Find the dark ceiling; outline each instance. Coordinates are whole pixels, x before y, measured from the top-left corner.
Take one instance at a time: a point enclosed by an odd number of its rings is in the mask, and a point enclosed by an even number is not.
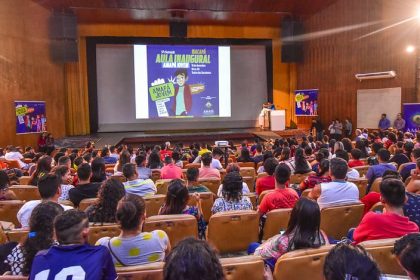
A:
[[[329,6],[337,0],[309,0],[305,1],[301,0],[32,0],[49,9],[62,10],[71,10],[76,14],[80,23],[128,22],[146,21],[151,22],[166,22],[176,19],[185,20],[190,23],[201,24],[209,24],[257,25],[270,26],[278,26],[284,16],[291,15],[298,18],[306,18]]]

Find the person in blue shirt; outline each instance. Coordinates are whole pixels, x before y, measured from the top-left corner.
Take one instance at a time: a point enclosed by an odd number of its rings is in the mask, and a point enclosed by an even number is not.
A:
[[[104,147],[101,151],[101,156],[104,160],[106,165],[107,164],[116,164],[117,160],[117,158],[110,156],[110,151],[108,147]]]
[[[36,256],[33,262],[29,280],[79,279],[78,280],[90,279],[105,280],[116,280],[117,276],[111,256],[106,247],[102,246],[92,246],[87,244],[87,240],[89,232],[89,222],[85,213],[78,210],[69,210],[56,217],[54,224],[55,234],[60,245],[52,246],[49,250],[40,251]]]
[[[381,116],[381,119],[379,120],[378,127],[380,130],[386,130],[391,127],[391,123],[389,119],[387,117],[385,113],[384,112]]]
[[[377,152],[377,157],[379,164],[370,166],[366,174],[366,178],[368,179],[368,185],[366,193],[369,193],[371,187],[376,178],[378,178],[382,177],[385,171],[389,170],[397,172],[395,165],[388,163],[388,162],[390,158],[390,153],[387,149],[382,148]]]

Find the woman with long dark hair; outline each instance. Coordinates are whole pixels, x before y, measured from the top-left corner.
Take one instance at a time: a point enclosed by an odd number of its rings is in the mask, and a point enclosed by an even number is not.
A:
[[[159,215],[183,214],[187,214],[192,215],[197,218],[198,226],[198,231],[200,239],[204,239],[205,235],[206,224],[203,217],[200,197],[198,193],[195,193],[194,196],[196,200],[196,206],[191,206],[187,205],[189,198],[189,193],[187,188],[184,182],[180,179],[175,179],[170,182],[168,187],[168,191],[166,197],[165,204],[161,207],[159,211]]]
[[[155,151],[153,151],[149,156],[148,160],[147,167],[151,169],[161,169],[163,166],[159,153]]]
[[[120,156],[115,166],[114,167],[114,175],[123,175],[122,171],[123,167],[126,163],[130,163],[131,161],[131,154],[126,150],[122,152],[121,152]]]
[[[308,198],[302,197],[295,205],[291,213],[290,219],[287,228],[285,232],[274,236],[262,244],[255,250],[254,254],[259,256],[268,261],[269,264],[274,264],[279,257],[286,253],[294,250],[310,248],[317,248],[328,243],[328,237],[320,229],[320,209],[317,202]]]
[[[38,180],[42,177],[50,172],[52,168],[52,159],[50,156],[46,155],[45,155],[41,157],[40,158],[37,163],[35,172],[32,174],[31,178],[28,183],[30,185],[34,185],[35,187],[38,183]]]
[[[241,154],[239,158],[238,156],[237,162],[253,162],[255,161],[251,158],[249,150],[245,147],[244,146],[241,150]]]
[[[18,244],[7,257],[6,262],[11,268],[12,275],[29,275],[34,257],[39,251],[47,249],[54,245],[53,233],[54,231],[53,224],[55,217],[63,213],[63,209],[59,204],[52,202],[43,202],[34,208],[29,223],[29,233],[27,238],[23,244]]]
[[[85,210],[88,216],[89,222],[98,223],[116,223],[115,211],[116,212],[118,202],[124,197],[125,193],[125,189],[123,184],[119,180],[115,179],[109,179],[103,182],[98,192],[98,198],[96,202]]]
[[[320,183],[331,182],[332,179],[329,175],[329,160],[327,159],[322,159],[319,164],[317,174],[310,175],[302,182],[301,183],[299,187],[302,192],[306,189],[311,189],[313,188]]]
[[[292,173],[297,174],[303,174],[308,173],[312,171],[312,169],[310,165],[306,159],[304,154],[304,150],[302,148],[298,148],[295,153],[294,160],[294,161],[290,163],[293,166],[294,172]]]
[[[106,169],[105,165],[105,161],[103,158],[99,157],[97,157],[91,162],[92,176],[90,181],[93,183],[93,182],[97,182],[100,183],[106,180],[107,178],[105,170]]]

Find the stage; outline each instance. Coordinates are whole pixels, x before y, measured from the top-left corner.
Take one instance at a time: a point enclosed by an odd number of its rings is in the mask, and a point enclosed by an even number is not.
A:
[[[275,131],[265,130],[258,128],[246,128],[244,129],[228,129],[206,130],[161,131],[157,132],[126,132],[104,133],[97,133],[92,135],[67,137],[57,139],[55,143],[57,147],[71,147],[80,148],[85,146],[86,142],[90,141],[95,143],[95,148],[101,148],[107,145],[118,145],[125,144],[133,146],[141,144],[146,144],[151,145],[162,144],[167,141],[173,143],[182,143],[186,145],[193,143],[213,143],[218,140],[223,140],[232,141],[236,144],[245,140],[252,141],[257,137],[264,141],[280,138],[291,137],[301,138],[303,135],[307,134],[307,130],[297,129],[289,129],[282,131]]]

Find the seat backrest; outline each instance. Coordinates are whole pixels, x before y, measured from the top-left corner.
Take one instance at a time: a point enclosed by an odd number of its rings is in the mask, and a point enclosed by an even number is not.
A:
[[[9,188],[9,189],[14,192],[18,199],[23,201],[40,200],[41,198],[40,194],[38,190],[38,187],[29,185],[14,185]]]
[[[121,175],[112,175],[111,177],[112,179],[116,179],[120,181],[122,183],[126,182],[127,180],[125,176]]]
[[[308,189],[304,190],[301,194],[301,197],[308,197],[309,195],[310,192],[311,194],[312,189]]]
[[[8,168],[13,168],[20,169],[20,166],[18,161],[16,160],[8,160],[7,163],[8,164]]]
[[[151,172],[151,178],[153,182],[155,182],[161,178],[161,170],[159,169],[152,169]]]
[[[414,163],[412,162],[407,162],[409,163],[404,163],[399,166],[398,171],[399,172],[401,172],[405,167],[410,165]]]
[[[143,231],[148,232],[155,230],[162,230],[166,232],[169,238],[172,247],[176,245],[180,241],[186,238],[191,236],[197,238],[198,236],[198,231],[197,220],[194,216],[190,215],[180,214],[175,215],[164,215],[154,216],[147,218],[143,226]]]
[[[257,175],[257,179],[264,177],[269,176],[267,172],[261,172],[263,173],[258,173]]]
[[[201,205],[203,213],[204,218],[206,222],[207,224],[212,214],[211,210],[214,202],[214,199],[215,195],[211,192],[203,192],[199,193],[201,201]],[[196,206],[196,200],[194,196],[194,194],[190,194],[188,202],[188,205],[192,206]]]
[[[111,224],[107,225],[100,225],[90,226],[88,240],[89,244],[94,245],[100,238],[105,237],[114,237],[119,235],[120,233],[120,229],[118,225],[116,224]]]
[[[240,170],[240,175],[243,177],[251,177],[255,178],[256,174],[255,168],[253,167],[241,167]]]
[[[0,201],[0,220],[9,222],[14,223],[15,227],[19,227],[21,226],[18,220],[17,219],[17,214],[19,210],[23,205],[25,201],[17,200],[8,200],[6,201]]]
[[[31,176],[21,176],[19,179],[19,184],[22,185],[28,185],[29,182],[31,178]]]
[[[323,268],[326,256],[330,250],[333,246],[331,245],[321,246],[321,247],[317,249],[306,249],[298,250],[287,253],[283,255],[277,260],[273,274],[275,280],[300,280],[304,279],[319,280],[324,280],[323,272]]]
[[[0,225],[0,245],[3,244],[7,243],[8,241],[7,235],[5,233],[2,227]]]
[[[81,200],[79,204],[79,208],[78,209],[82,211],[85,211],[89,206],[94,204],[97,200],[99,198],[89,198]]]
[[[210,191],[216,195],[217,195],[217,193],[218,189],[221,184],[221,180],[217,178],[203,178],[198,180],[198,182],[202,185],[206,186]]]
[[[378,240],[366,241],[359,244],[367,250],[371,254],[373,258],[379,266],[381,272],[385,274],[402,275],[406,275],[403,269],[399,266],[396,256],[392,252],[394,244],[397,239],[384,239]]]
[[[262,161],[258,163],[256,167],[257,170],[265,163]]]
[[[352,168],[358,171],[359,172],[359,176],[361,177],[365,177],[368,170],[370,166],[368,165],[364,165],[366,166],[359,166]]]
[[[269,211],[266,215],[266,219],[263,230],[263,240],[267,240],[271,237],[276,235],[280,233],[281,230],[285,231],[287,228],[292,208],[288,208],[286,209],[277,209]]]
[[[251,255],[247,256],[228,258],[221,258],[220,261],[221,262],[225,277],[225,280],[241,280],[246,279],[261,280],[265,280],[264,273],[264,262],[260,257]]]
[[[157,194],[157,195],[143,197],[144,201],[145,199],[146,209],[146,216],[148,217],[158,215],[159,211],[159,210],[161,207],[165,202],[166,196],[161,194]]]
[[[253,207],[252,209],[255,210],[257,209],[257,195],[254,193],[250,193],[245,195],[247,197],[248,197],[251,202],[251,203]]]
[[[201,163],[190,163],[186,165],[185,168],[186,169],[195,167],[196,168],[201,168]]]
[[[105,170],[106,173],[109,174],[114,174],[115,172],[114,168],[112,167],[107,167]]]
[[[165,194],[167,194],[169,183],[173,180],[171,179],[160,179],[155,182],[155,183],[157,190],[157,194],[167,195]]]
[[[382,181],[382,180],[381,176],[380,178],[376,178],[372,184],[370,190],[370,192],[375,192],[380,193],[380,185]]]
[[[219,170],[221,178],[222,183],[223,181],[223,180],[226,175],[226,170],[224,169],[220,170]]]
[[[250,191],[251,192],[255,192],[255,182],[256,178],[255,177],[247,176],[243,176],[245,177],[241,177],[243,178],[243,183],[244,181],[247,185]]]
[[[118,280],[133,280],[137,279],[146,280],[163,280],[163,272],[164,262],[158,262],[142,265],[131,266],[121,267],[116,267],[116,271],[118,275]]]
[[[0,275],[0,280],[27,280],[30,278],[27,276],[20,276],[4,275]]]
[[[28,230],[24,230],[18,229],[16,230],[6,231],[5,233],[9,242],[19,242],[23,243],[26,239],[28,235],[29,231]]]
[[[256,166],[254,162],[237,162],[237,163],[241,168],[244,167],[251,167],[255,169],[255,165]]]
[[[350,205],[337,206],[325,208],[321,210],[321,223],[320,227],[329,237],[333,237],[334,239],[339,240],[343,237],[347,236],[349,229],[358,226],[362,218],[364,210],[364,204],[352,204]]]
[[[347,180],[350,182],[354,183],[357,187],[359,191],[359,199],[362,199],[366,194],[367,187],[368,183],[368,180],[364,178],[359,178],[361,179],[351,180]]]
[[[290,184],[299,184],[305,180],[309,175],[313,174],[313,172],[308,172],[310,173],[300,174],[292,174],[290,178]]]
[[[370,211],[374,212],[378,212],[382,213],[384,208],[384,205],[380,202],[378,202],[374,204],[370,209]]]
[[[274,192],[274,188],[273,190],[266,190],[262,192],[259,196],[258,200],[258,204],[261,204],[262,201],[266,194],[267,195],[269,193]]]
[[[258,241],[259,214],[255,211],[249,210],[245,210],[241,211],[234,211],[217,213],[211,216],[208,226],[207,240],[217,248],[221,254],[225,253],[229,253],[247,250],[249,244]]]

